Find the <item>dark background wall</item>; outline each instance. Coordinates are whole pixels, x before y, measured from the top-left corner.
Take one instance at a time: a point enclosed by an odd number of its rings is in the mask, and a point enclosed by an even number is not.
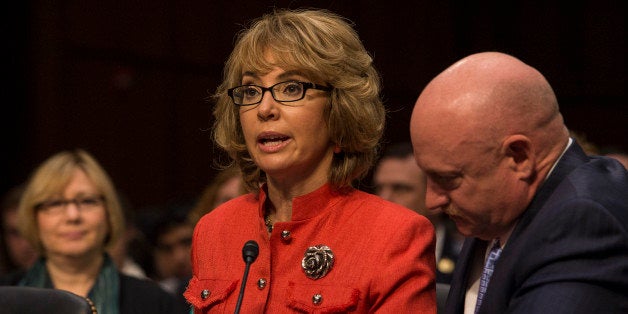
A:
[[[409,116],[416,97],[432,77],[461,57],[478,51],[497,50],[513,54],[543,72],[555,89],[568,127],[583,133],[599,147],[614,146],[627,150],[628,119],[625,90],[625,15],[621,1],[482,1],[480,6],[472,1],[292,1],[190,1],[160,0],[130,1],[68,0],[17,2],[5,13],[8,35],[5,39],[6,92],[2,123],[3,146],[2,191],[25,180],[32,169],[46,158],[62,149],[81,147],[94,154],[136,208],[158,205],[174,199],[196,197],[216,172],[211,164],[220,153],[213,147],[208,130],[211,124],[211,105],[206,98],[219,84],[223,64],[232,47],[234,35],[249,20],[277,7],[316,7],[330,9],[352,20],[382,75],[384,84],[383,96],[390,111],[385,141],[394,142],[408,139]]]

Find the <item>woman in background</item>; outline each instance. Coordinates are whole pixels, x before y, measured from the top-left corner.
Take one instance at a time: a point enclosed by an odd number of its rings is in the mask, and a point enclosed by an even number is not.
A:
[[[18,211],[19,215],[21,232],[38,251],[41,257],[30,269],[18,276],[11,276],[11,282],[2,282],[6,284],[60,289],[69,291],[92,300],[100,314],[117,313],[184,313],[187,308],[177,308],[174,298],[160,288],[153,282],[123,275],[116,268],[106,249],[115,243],[124,232],[124,217],[113,184],[104,170],[92,156],[83,150],[78,149],[71,151],[63,151],[51,157],[37,168],[28,182],[21,199]]]

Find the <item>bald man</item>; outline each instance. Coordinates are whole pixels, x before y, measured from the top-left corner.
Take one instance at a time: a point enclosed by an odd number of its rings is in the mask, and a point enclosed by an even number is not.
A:
[[[483,52],[466,57],[446,69],[427,85],[417,100],[412,114],[410,129],[416,162],[427,174],[426,207],[431,210],[442,210],[455,222],[458,230],[467,237],[459,257],[447,303],[447,313],[628,313],[628,175],[625,168],[612,158],[587,156],[577,142],[570,138],[551,87],[540,72],[512,56],[495,52]],[[484,264],[492,264],[492,271],[483,272]]]

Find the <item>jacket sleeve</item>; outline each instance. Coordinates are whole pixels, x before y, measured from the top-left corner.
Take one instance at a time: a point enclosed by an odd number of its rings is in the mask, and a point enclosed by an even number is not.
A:
[[[385,243],[381,255],[381,260],[374,264],[380,266],[375,271],[373,288],[370,294],[374,303],[372,308],[375,312],[390,313],[436,313],[435,274],[435,235],[433,225],[424,217],[413,213],[410,217],[404,216],[405,221],[399,221],[394,227],[393,238],[383,239]]]
[[[523,271],[516,272],[515,283],[519,282],[507,307],[509,313],[628,313],[628,298],[625,293],[628,289],[628,237],[625,223],[610,214],[608,209],[598,203],[591,200],[575,198],[560,204],[563,209],[555,212],[559,214],[544,217],[544,223],[537,226],[534,233],[544,235],[529,239],[527,246],[529,253],[515,267]]]

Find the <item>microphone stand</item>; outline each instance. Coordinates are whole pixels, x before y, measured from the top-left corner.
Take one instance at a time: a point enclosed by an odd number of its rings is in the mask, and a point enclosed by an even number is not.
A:
[[[245,263],[245,268],[241,286],[234,314],[238,314],[240,312],[240,308],[242,303],[246,283],[251,264],[255,261],[259,253],[259,247],[256,241],[252,240],[248,240],[244,245],[242,251],[243,259]]]

